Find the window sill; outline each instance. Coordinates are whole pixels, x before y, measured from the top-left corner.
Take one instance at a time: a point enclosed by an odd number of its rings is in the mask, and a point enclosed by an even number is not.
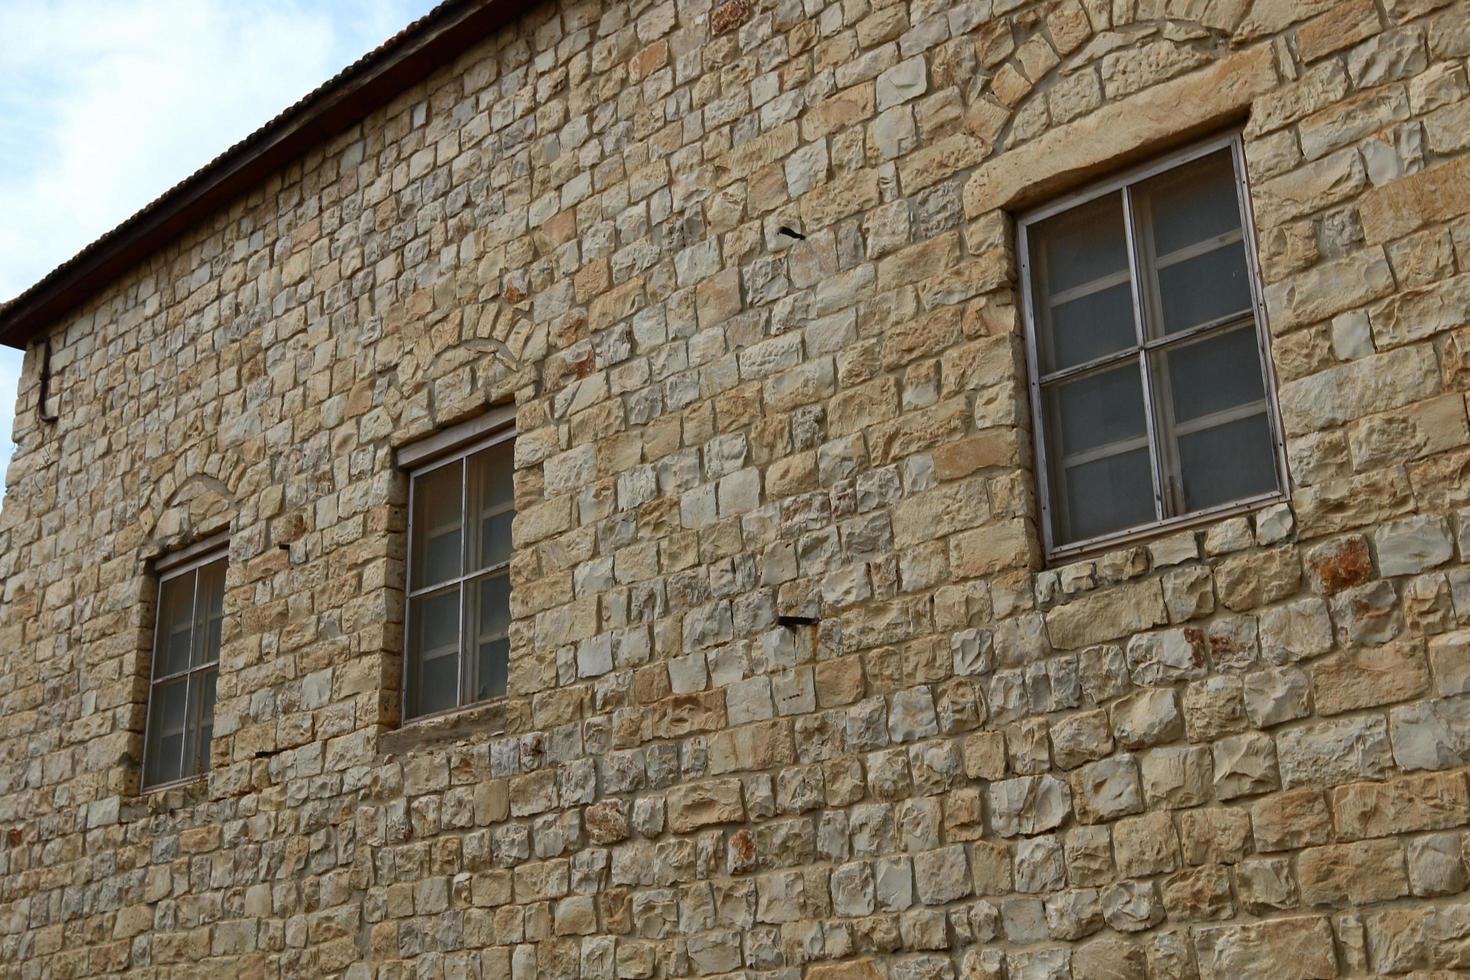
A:
[[[379,740],[379,756],[407,754],[415,751],[442,747],[459,741],[504,733],[506,726],[506,699],[499,698],[412,719],[403,723],[398,729],[383,734]]]
[[[206,772],[180,779],[141,788],[133,797],[134,802],[141,803],[155,810],[174,810],[193,805],[203,801],[207,795],[209,773]]]
[[[1237,516],[1253,513],[1278,504],[1289,503],[1289,495],[1279,490],[1266,494],[1177,517],[1171,518],[1055,549],[1047,555],[1044,568],[1056,569],[1080,560],[1095,558],[1108,552],[1149,542],[1182,531],[1195,529]]]

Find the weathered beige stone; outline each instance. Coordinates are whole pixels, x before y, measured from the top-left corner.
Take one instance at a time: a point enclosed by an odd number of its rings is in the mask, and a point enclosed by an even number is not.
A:
[[[1119,166],[1137,158],[1142,148],[1212,127],[1275,85],[1276,77],[1269,49],[1261,45],[1232,55],[1228,59],[1117,102],[1077,122],[1050,130],[1045,135],[980,167],[965,187],[965,214],[972,218],[998,207],[1011,207],[1055,193],[1061,187],[1084,180],[1104,166]]]
[[[735,779],[723,779],[677,787],[668,797],[668,818],[670,828],[680,834],[707,826],[740,821],[745,815],[740,782]]]
[[[1064,650],[1073,650],[1111,640],[1167,623],[1169,619],[1158,580],[1144,580],[1093,592],[1051,610],[1046,615],[1047,630],[1053,647]]]
[[[1429,675],[1422,646],[1415,643],[1398,643],[1375,648],[1358,649],[1324,658],[1313,664],[1310,673],[1317,712],[1326,715],[1400,701],[1427,693],[1429,689]]]
[[[1201,929],[1195,933],[1195,950],[1199,959],[1201,980],[1328,980],[1338,975],[1332,932],[1327,920],[1321,917],[1295,917],[1245,925]]]
[[[1399,238],[1433,221],[1440,221],[1470,212],[1470,158],[1460,157],[1399,179],[1367,191],[1358,207],[1366,243],[1377,244]]]
[[[1470,823],[1470,799],[1462,773],[1430,773],[1411,775],[1380,783],[1354,783],[1332,790],[1332,804],[1339,835],[1348,840],[1419,831],[1452,828]]]
[[[1306,849],[1298,860],[1298,876],[1302,901],[1309,906],[1330,906],[1342,903],[1363,904],[1390,900],[1409,894],[1402,846],[1396,841],[1379,840]]]
[[[1466,666],[1470,538],[1469,23],[1462,0],[1177,2],[719,3],[541,5],[482,35],[354,122],[131,257],[113,280],[71,290],[38,336],[7,335],[52,354],[43,422],[37,353],[23,366],[0,534],[0,879],[3,970],[24,977],[114,975],[620,977],[786,973],[832,980],[1457,975],[1470,965],[1465,834],[1470,825],[1470,666]],[[1049,563],[1043,555],[1027,321],[1048,315],[1027,288],[1083,254],[1020,256],[1017,220],[1028,209],[1239,124],[1290,484],[1279,499]],[[398,452],[496,405],[514,408],[509,694],[434,718],[403,720],[405,628],[409,502]],[[230,543],[208,779],[138,793],[160,559],[226,529]],[[1197,230],[1192,215],[1146,214],[1137,192],[1137,253]],[[1199,393],[1158,383],[1158,419]],[[1087,469],[1079,493],[1108,492]]]

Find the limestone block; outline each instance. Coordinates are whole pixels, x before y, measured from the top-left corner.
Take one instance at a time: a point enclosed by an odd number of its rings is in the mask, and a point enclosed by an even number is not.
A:
[[[922,852],[914,855],[914,868],[918,897],[923,903],[931,905],[942,904],[964,898],[972,893],[973,885],[969,871],[964,847],[960,844]]]
[[[1310,597],[1295,600],[1263,610],[1258,617],[1261,657],[1269,664],[1280,666],[1294,663],[1330,651],[1334,644],[1333,627],[1327,604],[1320,599]]]
[[[1048,929],[1051,936],[1059,940],[1074,941],[1098,933],[1104,926],[1100,890],[1093,888],[1074,888],[1057,892],[1045,899],[1045,911]],[[1095,950],[1096,946],[1088,946],[1082,955],[1087,958]],[[1097,976],[1106,974],[1092,973]],[[1078,975],[1074,970],[1073,977]]]
[[[1104,918],[1108,925],[1120,932],[1139,932],[1154,926],[1164,918],[1165,911],[1153,883],[1141,881],[1123,881],[1103,889],[1102,896]]]
[[[1170,815],[1166,811],[1122,819],[1113,825],[1113,837],[1118,873],[1128,877],[1143,877],[1176,870],[1181,864],[1179,844]]]
[[[1155,580],[1141,580],[1085,594],[1066,604],[1055,607],[1046,614],[1047,629],[1052,645],[1059,650],[1073,650],[1123,637],[1167,623],[1168,617],[1159,583]]]
[[[1429,678],[1422,645],[1416,642],[1401,642],[1376,648],[1364,648],[1324,658],[1313,664],[1310,672],[1316,709],[1321,714],[1328,715],[1405,700],[1429,692]]]
[[[1257,45],[1208,66],[1117,101],[1075,123],[1050,129],[1045,135],[982,166],[965,186],[965,215],[972,218],[998,207],[1009,207],[1050,195],[1060,184],[1078,182],[1105,166],[1114,168],[1159,139],[1186,131],[1201,131],[1239,110],[1256,96],[1270,89],[1277,81],[1268,48]],[[1037,181],[1038,174],[1048,175],[1046,180]]]
[[[1259,728],[1266,728],[1306,716],[1310,713],[1309,698],[1310,684],[1306,673],[1296,668],[1280,668],[1253,672],[1244,677],[1243,692],[1245,712],[1252,725]]]
[[[1064,769],[1071,769],[1085,762],[1099,759],[1109,754],[1113,748],[1113,738],[1109,728],[1107,712],[1100,710],[1093,710],[1073,715],[1053,723],[1050,730],[1052,756],[1058,766]]]
[[[1316,980],[1338,976],[1332,931],[1326,918],[1302,916],[1241,925],[1223,926],[1197,930],[1195,934],[1195,948],[1199,963],[1201,980]]]
[[[1199,629],[1187,627],[1134,635],[1127,643],[1127,655],[1131,679],[1139,686],[1156,685],[1203,677],[1208,667],[1206,635]]]
[[[1131,755],[1118,755],[1084,765],[1070,775],[1072,801],[1076,809],[1077,819],[1083,823],[1096,823],[1135,813],[1141,812],[1143,805],[1137,762]]]
[[[1215,772],[1214,783],[1216,797],[1224,800],[1271,791],[1279,787],[1276,751],[1273,741],[1264,735],[1250,733],[1222,739],[1212,745]]]
[[[1374,840],[1349,844],[1307,848],[1298,858],[1298,874],[1301,899],[1306,906],[1330,906],[1342,902],[1361,904],[1391,900],[1408,894],[1409,890],[1402,845],[1396,840]]]
[[[1394,757],[1390,747],[1388,724],[1381,716],[1350,716],[1343,718],[1311,723],[1298,728],[1283,730],[1276,738],[1283,785],[1288,788],[1345,782],[1356,778],[1379,779],[1394,769]]]
[[[704,782],[681,785],[670,791],[667,798],[667,818],[670,829],[677,833],[686,833],[703,827],[744,820],[745,812],[740,779],[717,779]]]
[[[1111,720],[1114,735],[1123,746],[1129,749],[1139,749],[1171,741],[1183,734],[1183,721],[1178,708],[1175,692],[1167,688],[1152,688],[1138,692],[1120,700],[1112,707]]]
[[[1145,801],[1149,807],[1181,808],[1200,805],[1210,799],[1213,774],[1213,764],[1208,746],[1169,746],[1151,750],[1141,755],[1141,778]]]
[[[989,786],[989,798],[992,826],[996,833],[1003,837],[1028,836],[1048,831],[1060,826],[1071,812],[1072,796],[1067,784],[1052,776],[1023,776],[994,782]]]
[[[1385,577],[1417,573],[1449,561],[1455,554],[1454,542],[1448,523],[1442,517],[1417,516],[1383,524],[1374,531],[1374,547],[1377,554],[1379,573]]]

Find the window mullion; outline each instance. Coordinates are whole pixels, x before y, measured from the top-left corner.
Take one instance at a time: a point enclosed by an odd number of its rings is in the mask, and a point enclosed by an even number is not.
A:
[[[1049,553],[1054,546],[1055,538],[1053,523],[1059,517],[1052,512],[1050,478],[1047,456],[1045,411],[1040,382],[1040,330],[1037,319],[1039,310],[1034,298],[1035,288],[1032,278],[1029,225],[1023,221],[1019,226],[1017,249],[1019,254],[1025,334],[1033,443],[1036,453],[1036,469],[1044,551]]]
[[[413,521],[417,476],[410,475],[409,480],[408,509],[408,530],[405,551],[407,559],[405,563],[405,596],[403,602],[403,622],[401,658],[399,704],[400,708],[400,723],[407,712],[410,693],[410,680],[412,667],[410,638],[411,634],[413,600],[413,537],[415,532]],[[414,698],[418,696],[418,688],[416,683],[412,689]]]
[[[462,706],[466,703],[465,693],[471,679],[468,676],[470,659],[467,655],[465,639],[467,591],[464,582],[469,563],[471,530],[469,524],[469,454],[461,455],[461,495],[460,499],[461,555],[457,605],[458,619],[458,644],[459,656],[456,704]]]
[[[1153,485],[1155,519],[1162,520],[1165,514],[1162,459],[1154,409],[1154,397],[1147,360],[1145,315],[1141,288],[1142,268],[1138,255],[1131,186],[1122,188],[1125,235],[1130,272],[1131,296],[1133,305],[1137,343],[1137,357],[1142,387],[1146,428],[1149,444],[1151,473]]]
[[[189,655],[190,659],[185,676],[182,728],[180,746],[179,774],[181,778],[194,774],[187,771],[190,736],[190,714],[191,696],[194,682],[192,669],[198,630],[197,619],[199,604],[199,569],[195,568],[190,574],[192,578]]]
[[[1256,248],[1257,242],[1241,136],[1237,132],[1228,143],[1232,165],[1245,259],[1252,300],[1252,311],[1260,360],[1260,367],[1270,432],[1273,441],[1278,492],[1289,490],[1290,475],[1277,396],[1276,378],[1270,350],[1270,337],[1262,289],[1262,280]]]

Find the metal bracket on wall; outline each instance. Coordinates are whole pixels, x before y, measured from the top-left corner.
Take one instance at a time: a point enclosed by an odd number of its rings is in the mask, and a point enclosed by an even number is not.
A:
[[[51,370],[51,361],[52,351],[50,337],[46,336],[42,341],[42,357],[39,378],[39,388],[37,406],[37,415],[41,422],[54,423],[59,420],[59,414],[48,414],[46,407],[50,394]]]

